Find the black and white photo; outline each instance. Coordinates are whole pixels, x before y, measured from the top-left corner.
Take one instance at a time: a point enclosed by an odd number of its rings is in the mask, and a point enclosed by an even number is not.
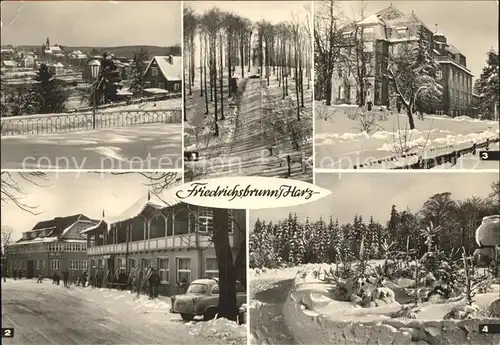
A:
[[[312,93],[313,89],[312,70],[312,13],[310,1],[295,1],[291,2],[271,1],[246,2],[242,1],[223,2],[213,1],[184,1],[184,122],[185,176],[187,180],[228,176],[256,176],[283,177],[312,182]]]
[[[181,49],[182,23],[181,1],[6,1],[1,3],[2,20],[1,41],[1,140],[2,152],[1,165],[3,169],[182,169],[182,64]]]
[[[433,168],[484,169],[498,169],[498,161],[482,161],[481,151],[499,151],[498,96],[498,4],[493,1],[460,1],[452,5],[447,1],[418,2],[414,1],[347,1],[325,0],[314,3],[315,81],[315,166],[320,169],[429,169]]]
[[[2,292],[2,327],[15,327],[15,338],[2,340],[2,344],[58,344],[207,344],[247,344],[246,310],[246,210],[198,207],[184,203],[176,197],[176,187],[181,182],[182,174],[170,171],[140,172],[20,172],[2,171]]]
[[[317,186],[331,190],[332,194],[318,201],[295,207],[250,211],[249,272],[251,343],[294,344],[431,344],[496,344],[500,339],[500,334],[481,334],[478,324],[500,324],[500,254],[499,177],[497,172],[395,173],[346,172],[315,174]]]

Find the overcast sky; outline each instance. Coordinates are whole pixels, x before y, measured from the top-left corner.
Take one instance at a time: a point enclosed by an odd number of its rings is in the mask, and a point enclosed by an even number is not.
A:
[[[493,47],[498,51],[498,1],[493,0],[483,1],[476,0],[472,1],[402,1],[394,0],[393,5],[404,13],[409,14],[413,11],[431,30],[435,31],[435,24],[438,24],[438,31],[444,34],[450,43],[457,47],[467,57],[467,65],[477,79],[485,64],[487,51]],[[364,1],[367,7],[365,17],[389,6],[391,2],[387,1]],[[346,15],[352,16],[360,6],[360,1],[343,1],[342,5]]]
[[[108,47],[128,45],[142,45],[171,46],[181,43],[182,10],[180,1],[28,1],[1,1],[1,13],[2,21],[1,34],[2,44],[25,45],[42,45],[49,36],[52,43],[67,46],[81,46]]]
[[[257,2],[251,1],[184,1],[184,6],[190,6],[196,13],[200,14],[215,7],[225,11],[232,12],[255,22],[262,20],[268,21],[272,23],[277,23],[285,21],[292,21],[294,18],[303,22],[308,16],[311,21],[311,14],[304,10],[308,6],[311,12],[312,1],[261,1]]]
[[[11,173],[16,179],[21,189],[26,195],[21,201],[26,205],[37,206],[36,212],[41,214],[33,215],[20,209],[13,204],[2,205],[1,212],[1,218],[2,226],[8,226],[13,228],[15,241],[22,236],[22,232],[31,230],[37,222],[81,213],[93,219],[101,219],[103,209],[107,217],[120,216],[123,212],[140,199],[147,197],[148,188],[145,184],[149,182],[145,177],[139,174],[113,175],[104,175],[93,173],[86,173],[62,172],[60,173],[48,173],[47,180],[35,179],[40,186],[36,186],[16,176],[16,173]]]
[[[366,219],[372,216],[383,224],[389,219],[392,205],[396,205],[399,210],[403,210],[407,207],[414,211],[418,211],[426,200],[434,194],[444,192],[451,192],[454,200],[463,200],[474,195],[478,197],[486,197],[490,194],[492,182],[499,180],[498,173],[424,173],[420,172],[382,173],[342,173],[316,174],[315,182],[318,186],[331,190],[332,194],[318,201],[290,208],[279,208],[250,211],[250,230],[258,217],[262,220],[275,222],[286,218],[290,212],[295,213],[303,220],[307,216],[316,221],[321,215],[325,221],[331,216],[339,219],[340,223],[352,222],[355,214],[360,214]]]

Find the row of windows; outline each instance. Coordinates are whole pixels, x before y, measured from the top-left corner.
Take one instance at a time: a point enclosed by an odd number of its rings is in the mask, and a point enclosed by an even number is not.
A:
[[[87,244],[85,243],[49,243],[48,251],[54,251],[58,252],[63,251],[69,251],[73,252],[78,251],[86,251],[87,249]]]
[[[191,258],[176,258],[176,262],[175,283],[191,283]],[[156,263],[156,267],[159,271],[162,283],[171,283],[170,259],[166,257],[158,257]],[[218,268],[217,259],[209,257],[205,259],[205,277],[218,277],[219,273]],[[152,259],[146,258],[142,258],[140,268],[138,265],[137,259],[129,258],[129,268],[130,270],[138,268],[144,270],[152,266]],[[103,269],[105,267],[105,263],[103,259],[91,259],[91,267]],[[120,258],[118,262],[118,267],[122,272],[126,272],[126,263],[125,258]]]
[[[450,98],[451,102],[461,105],[467,105],[472,103],[472,95],[462,91],[458,90],[451,89],[451,93]]]
[[[18,246],[9,248],[9,253],[13,254],[24,253],[44,252],[49,251],[56,252],[60,252],[64,251],[69,252],[86,252],[87,248],[87,243],[41,243],[39,244],[27,244],[22,246]]]
[[[87,270],[87,260],[69,260],[69,270]],[[8,265],[9,269],[26,269],[26,261],[9,261]],[[59,270],[61,266],[60,267],[61,259],[50,259],[49,262],[49,268],[52,270]],[[35,271],[44,271],[46,268],[45,264],[45,260],[35,260]]]
[[[146,238],[150,239],[176,235],[183,235],[193,231],[194,223],[189,224],[190,215],[187,210],[180,210],[173,219],[159,214],[155,216],[148,221],[141,217],[137,217],[131,231],[130,241],[141,241]],[[91,243],[100,246],[108,243],[122,243],[126,242],[126,236],[125,232],[119,230],[113,231],[105,237],[106,234],[99,234],[96,239],[95,235],[90,236]],[[208,208],[202,208],[199,212],[197,223],[199,233],[210,234],[213,230],[213,210]],[[228,233],[233,233],[235,225],[230,212],[229,226]]]
[[[454,70],[450,68],[450,70],[449,79],[455,83],[461,86],[462,86],[468,90],[472,90],[472,78],[471,78],[463,73]]]

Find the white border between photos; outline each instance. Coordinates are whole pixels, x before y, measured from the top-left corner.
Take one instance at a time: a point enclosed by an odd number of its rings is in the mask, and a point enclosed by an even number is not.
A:
[[[182,153],[181,157],[182,161],[181,166],[182,181],[184,184],[184,166],[185,168],[184,159],[184,153],[185,149],[184,144],[184,116],[185,116],[184,112],[185,108],[184,103],[185,99],[184,98],[184,89],[185,91],[184,82],[185,71],[184,66],[184,21],[183,23],[184,15],[183,17],[184,11],[184,1],[180,1],[181,31],[181,46],[180,44],[181,49],[182,67],[183,69],[181,77],[181,110],[181,141]]]

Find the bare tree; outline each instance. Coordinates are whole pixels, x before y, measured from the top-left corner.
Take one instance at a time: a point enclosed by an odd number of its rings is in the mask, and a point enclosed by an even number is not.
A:
[[[316,72],[315,89],[315,93],[320,97],[317,99],[325,99],[327,106],[331,105],[332,83],[333,73],[340,56],[341,38],[340,28],[341,26],[340,20],[341,12],[337,3],[335,0],[329,0],[325,1],[315,1],[314,27],[315,57],[315,68]]]
[[[1,174],[1,196],[2,206],[12,203],[20,209],[31,214],[36,215],[40,213],[36,211],[39,205],[31,205],[22,201],[27,195],[20,184],[20,182],[26,182],[32,185],[42,187],[41,181],[47,181],[47,177],[45,173],[41,172],[15,172],[3,171]]]

